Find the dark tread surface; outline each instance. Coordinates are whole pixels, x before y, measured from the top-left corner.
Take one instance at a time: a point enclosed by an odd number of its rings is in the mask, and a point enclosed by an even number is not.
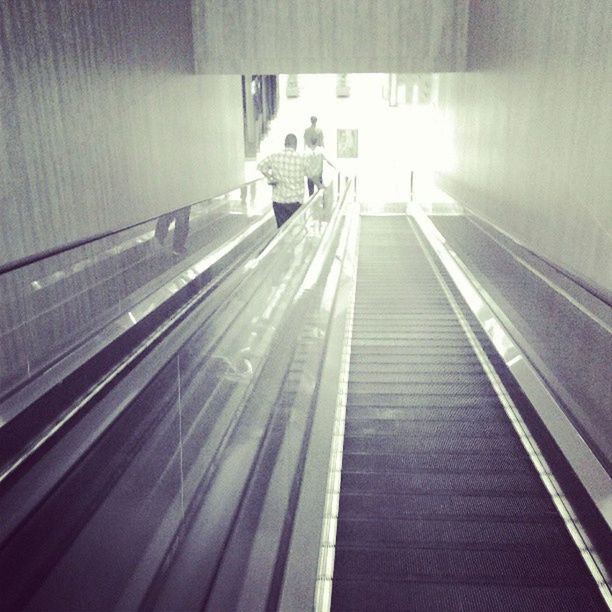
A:
[[[357,290],[349,376],[345,435],[332,600],[332,610],[605,610],[596,586],[519,439],[430,266],[407,220],[399,217],[363,217],[361,231]]]

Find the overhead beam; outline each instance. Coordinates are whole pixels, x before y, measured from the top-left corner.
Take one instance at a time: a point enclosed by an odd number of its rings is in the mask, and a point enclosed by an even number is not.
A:
[[[193,0],[193,27],[196,70],[201,73],[275,73],[418,72],[453,72],[465,70],[469,0]]]

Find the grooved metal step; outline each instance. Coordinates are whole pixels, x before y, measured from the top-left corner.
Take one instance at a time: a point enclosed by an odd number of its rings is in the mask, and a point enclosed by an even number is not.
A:
[[[406,218],[400,217],[362,217],[347,403],[332,599],[332,610],[604,610],[598,590],[552,501],[522,445]]]

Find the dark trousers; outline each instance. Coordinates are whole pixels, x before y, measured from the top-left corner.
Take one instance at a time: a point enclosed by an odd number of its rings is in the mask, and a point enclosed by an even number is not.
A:
[[[321,185],[322,183],[322,175],[317,176],[319,177],[314,177],[313,176],[314,180],[309,177],[307,179],[308,192],[309,196],[312,196],[314,192],[315,185]]]
[[[299,202],[285,203],[273,202],[273,208],[276,220],[277,226],[279,228],[294,214],[301,205]]]
[[[169,227],[174,219],[175,225],[173,239],[173,247],[176,251],[184,249],[186,244],[189,228],[190,205],[177,211],[160,216],[157,222],[155,231],[155,235],[159,242],[163,243],[168,233]]]

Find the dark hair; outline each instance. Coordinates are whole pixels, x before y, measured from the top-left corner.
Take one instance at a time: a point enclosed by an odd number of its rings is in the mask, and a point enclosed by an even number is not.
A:
[[[295,134],[291,133],[288,133],[285,139],[285,147],[297,148],[297,138]]]

